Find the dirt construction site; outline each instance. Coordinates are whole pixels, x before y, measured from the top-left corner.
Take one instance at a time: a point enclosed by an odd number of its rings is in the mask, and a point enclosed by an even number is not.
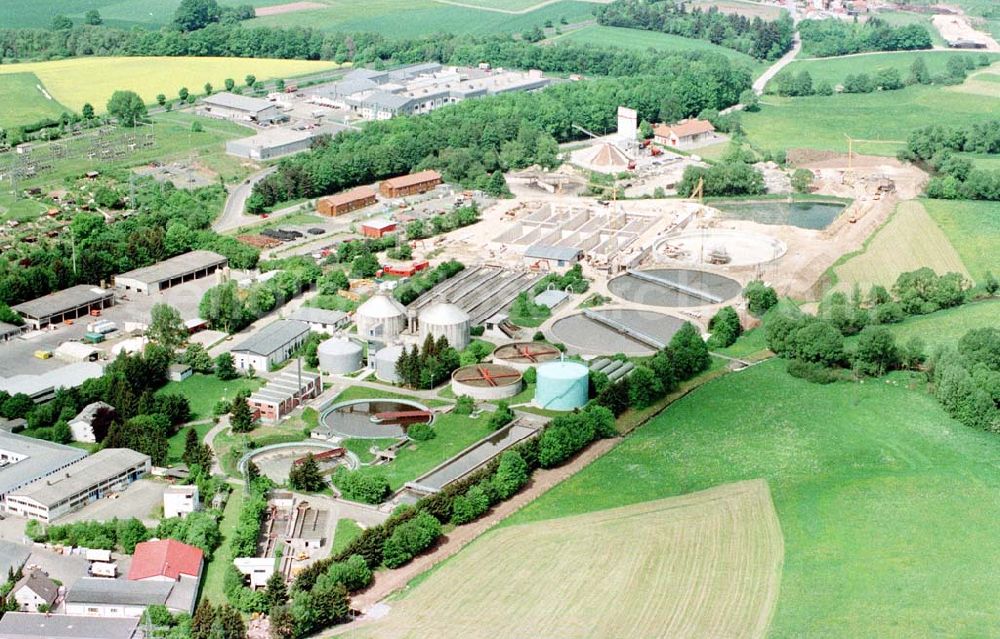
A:
[[[730,484],[692,494],[582,515],[505,528],[488,534],[464,553],[444,565],[400,600],[387,604],[388,614],[341,636],[354,638],[457,637],[485,636],[564,637],[763,637],[772,615],[779,588],[784,549],[780,527],[766,483],[760,480]]]

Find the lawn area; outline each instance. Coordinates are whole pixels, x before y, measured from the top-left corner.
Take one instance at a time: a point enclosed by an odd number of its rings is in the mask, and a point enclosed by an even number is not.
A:
[[[154,103],[157,94],[162,93],[175,100],[178,90],[185,86],[195,93],[202,93],[205,82],[211,82],[216,87],[222,87],[226,78],[232,78],[240,82],[249,73],[255,74],[259,80],[290,77],[336,68],[337,63],[325,61],[285,60],[224,57],[83,57],[55,61],[9,64],[0,65],[0,74],[34,73],[52,97],[68,107],[79,111],[85,103],[91,103],[98,113],[104,113],[107,101],[115,90],[132,90],[139,94],[146,103]],[[115,73],[107,72],[112,67]]]
[[[536,314],[524,315],[514,312],[512,308],[509,313],[509,320],[516,325],[527,328],[536,328],[542,325],[551,315],[551,310],[546,307],[539,305],[537,310],[542,311]]]
[[[906,52],[879,52],[843,57],[819,58],[809,58],[797,60],[786,67],[787,71],[798,73],[804,70],[808,71],[813,81],[814,85],[821,81],[827,81],[833,86],[841,84],[847,75],[866,73],[870,75],[881,69],[893,68],[898,70],[904,82],[910,73],[910,67],[917,58],[923,59],[931,75],[945,74],[948,61],[956,55],[963,55],[954,51],[908,51]],[[993,61],[1000,60],[1000,54],[984,53]],[[980,56],[980,51],[973,52],[965,51],[964,55]],[[768,84],[768,89],[773,89],[773,82]],[[982,69],[978,68],[969,73],[975,73]]]
[[[436,416],[433,426],[438,436],[428,441],[414,442],[398,451],[396,459],[388,464],[379,467],[389,481],[391,488],[395,490],[446,460],[493,431],[487,426],[488,418],[482,417],[477,419],[449,414]]]
[[[26,72],[0,75],[0,95],[4,96],[4,107],[0,111],[0,127],[5,128],[21,124],[33,122],[45,118],[56,118],[69,110],[54,99],[46,97],[40,88],[41,82],[34,74]]]
[[[213,375],[195,374],[181,382],[170,382],[161,389],[159,393],[178,393],[187,397],[191,405],[192,421],[211,418],[213,414],[213,407],[221,400],[231,401],[236,394],[242,390],[254,391],[262,385],[263,381],[258,378],[250,379],[241,377],[233,380],[223,381]]]
[[[181,457],[184,451],[185,441],[188,429],[194,428],[198,436],[199,442],[203,441],[204,437],[215,424],[209,422],[181,428],[175,435],[168,439],[168,450],[167,457],[168,463],[176,463],[181,461]]]
[[[832,268],[837,280],[834,290],[850,293],[857,284],[864,293],[877,283],[890,289],[901,273],[915,270],[922,267],[929,267],[939,274],[956,272],[970,278],[969,272],[947,236],[928,214],[920,201],[907,201],[899,204],[889,221],[867,240],[862,251],[847,258]]]
[[[931,86],[912,86],[898,91],[797,98],[763,97],[760,112],[742,114],[743,126],[750,140],[761,149],[780,150],[791,148],[807,148],[847,152],[846,134],[860,140],[884,140],[888,142],[855,142],[853,151],[864,154],[894,156],[907,136],[912,130],[944,121],[951,126],[963,126],[986,119],[1000,106],[1000,101],[982,96],[956,92],[947,87]]]
[[[384,439],[346,439],[341,441],[339,445],[356,454],[362,463],[369,463],[376,458],[369,450],[374,446],[384,449],[397,441],[391,438]]]
[[[876,383],[816,385],[786,375],[782,361],[772,361],[712,381],[683,398],[620,445],[507,520],[505,526],[560,517],[688,493],[735,481],[762,478],[769,484],[784,535],[785,560],[778,606],[771,625],[770,637],[862,637],[991,636],[1000,621],[1000,610],[993,603],[1000,580],[1000,503],[995,499],[1000,481],[995,469],[1000,460],[1000,440],[997,435],[968,429],[948,417],[931,396],[906,386],[920,376],[898,375]]]
[[[923,203],[929,215],[938,225],[951,242],[974,279],[981,280],[986,271],[991,271],[1000,277],[1000,206],[1000,202],[959,201],[947,200],[924,200]]]
[[[201,600],[207,599],[217,604],[225,601],[224,586],[224,577],[227,569],[233,559],[230,554],[228,545],[229,537],[236,528],[244,499],[242,487],[234,487],[227,502],[219,527],[222,538],[220,546],[215,552],[211,561],[207,564],[201,591]]]
[[[653,49],[664,52],[679,51],[708,51],[719,53],[736,62],[740,62],[751,68],[756,76],[765,66],[750,56],[728,48],[716,45],[708,41],[652,31],[615,27],[608,27],[595,24],[552,38],[553,41],[599,46],[612,46],[625,49],[642,50]]]
[[[33,220],[46,211],[46,207],[42,203],[32,200],[22,198],[16,199],[11,195],[9,191],[0,192],[0,222],[5,222],[9,220],[28,221]]]
[[[320,0],[330,8],[281,14],[257,18],[248,22],[247,26],[294,26],[318,28],[328,31],[347,32],[354,31],[377,32],[392,38],[409,38],[444,33],[487,35],[495,33],[520,32],[537,26],[541,27],[549,20],[557,25],[563,17],[570,23],[593,19],[593,3],[568,0],[561,0],[526,13],[512,14],[470,7],[455,6],[432,0],[373,0],[363,3],[346,0]],[[500,6],[507,8],[509,3],[498,0],[472,0],[493,7]],[[529,0],[515,0],[514,9],[521,9]]]
[[[967,332],[972,329],[990,327],[1000,328],[1000,299],[989,299],[925,315],[911,317],[900,323],[886,326],[895,336],[898,344],[904,344],[913,337],[920,337],[927,346],[927,355],[931,354],[936,346],[953,345]],[[857,337],[850,337],[844,342],[851,349],[857,341]]]
[[[354,521],[350,519],[342,518],[337,521],[333,542],[331,550],[331,554],[336,554],[342,550],[352,541],[360,535],[363,529]]]

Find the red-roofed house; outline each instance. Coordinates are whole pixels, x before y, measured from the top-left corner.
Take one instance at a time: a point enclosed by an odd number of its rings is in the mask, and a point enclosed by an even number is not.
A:
[[[713,137],[715,129],[711,122],[705,120],[689,119],[671,125],[663,124],[657,125],[654,129],[654,139],[657,144],[675,147],[704,141]]]
[[[136,545],[127,579],[137,581],[179,581],[186,577],[194,579],[196,584],[200,579],[204,563],[204,556],[201,549],[172,539],[143,542]]]

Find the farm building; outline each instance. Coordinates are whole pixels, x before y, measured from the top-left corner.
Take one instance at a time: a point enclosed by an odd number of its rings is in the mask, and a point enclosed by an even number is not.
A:
[[[325,126],[306,130],[296,130],[288,128],[273,128],[262,131],[253,136],[232,140],[226,142],[226,152],[231,155],[253,160],[264,161],[300,152],[309,149],[317,138],[323,135],[330,135],[338,132],[336,127]]]
[[[300,372],[288,370],[283,372],[249,397],[248,401],[251,407],[259,412],[261,420],[269,422],[275,422],[280,420],[296,407],[308,400],[318,396],[321,391],[321,383],[319,374],[304,371]]]
[[[397,230],[397,222],[383,218],[374,218],[366,221],[359,224],[359,232],[366,237],[376,238],[380,238]]]
[[[84,450],[56,443],[16,434],[0,430],[0,497],[4,498],[10,493],[66,468],[87,456]]]
[[[95,419],[98,417],[102,410],[109,416],[114,414],[114,408],[110,405],[101,401],[96,401],[84,407],[77,416],[72,419],[68,424],[71,430],[74,442],[95,443],[97,440],[95,435],[94,428]]]
[[[189,609],[173,607],[170,600],[174,585],[168,582],[131,582],[126,580],[89,577],[78,579],[69,589],[65,599],[65,611],[69,614],[91,617],[136,618],[141,617],[147,607],[153,605],[164,605],[172,612],[190,613]]]
[[[88,285],[77,285],[12,307],[24,320],[31,329],[39,329],[50,325],[74,320],[114,305],[114,295],[111,291]]]
[[[432,189],[442,183],[441,175],[432,169],[419,172],[386,180],[380,183],[380,191],[384,197],[395,198],[423,193]]]
[[[276,104],[261,99],[238,95],[226,92],[221,92],[202,98],[202,104],[205,112],[213,117],[264,124],[269,124],[285,118]]]
[[[15,612],[8,612],[0,620],[0,636],[4,639],[139,639],[146,635],[139,627],[140,620],[136,618],[125,618],[121,619],[89,617],[63,614],[42,614]]]
[[[278,320],[262,329],[232,350],[232,354],[236,368],[241,371],[248,371],[251,367],[257,371],[268,371],[272,365],[277,365],[287,360],[306,340],[310,331],[309,325],[304,322],[292,320]]]
[[[20,393],[28,396],[37,403],[52,399],[56,391],[61,388],[75,388],[81,386],[86,380],[100,377],[103,373],[103,368],[100,364],[91,362],[69,364],[42,374],[34,375],[19,375],[7,378],[0,378],[0,390],[4,391],[11,395]]]
[[[360,186],[345,192],[321,198],[317,201],[316,209],[321,214],[329,216],[337,216],[372,205],[376,203],[376,193],[372,188],[365,186]]]
[[[654,141],[658,144],[675,147],[698,143],[714,138],[715,127],[708,120],[688,119],[671,125],[663,124],[657,125],[654,129]]]
[[[308,324],[311,331],[331,335],[338,330],[347,326],[350,322],[350,316],[341,311],[328,310],[310,307],[300,307],[291,314],[288,319],[304,322]]]
[[[3,322],[0,322],[0,343],[8,341],[18,336],[23,332],[23,328],[15,325]]]
[[[49,523],[63,515],[76,510],[111,493],[122,490],[150,471],[150,459],[148,455],[124,448],[104,449],[69,466],[55,479],[42,478],[24,487],[8,493],[5,500],[7,511],[20,516],[33,518]]]
[[[49,609],[55,601],[58,595],[58,586],[44,573],[39,570],[34,570],[26,573],[13,587],[11,593],[17,605],[17,610],[25,612],[42,612]],[[44,610],[39,609],[44,606]]]
[[[114,277],[115,287],[120,290],[148,294],[159,292],[177,285],[209,276],[228,265],[228,258],[212,251],[196,250],[173,257],[153,265],[124,273]]]

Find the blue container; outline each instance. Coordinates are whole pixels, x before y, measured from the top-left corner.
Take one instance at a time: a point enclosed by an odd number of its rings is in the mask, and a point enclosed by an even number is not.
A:
[[[583,407],[588,400],[589,372],[587,367],[577,362],[567,361],[552,361],[540,365],[537,369],[537,383],[535,397],[535,404],[541,408],[560,411],[568,411]]]

